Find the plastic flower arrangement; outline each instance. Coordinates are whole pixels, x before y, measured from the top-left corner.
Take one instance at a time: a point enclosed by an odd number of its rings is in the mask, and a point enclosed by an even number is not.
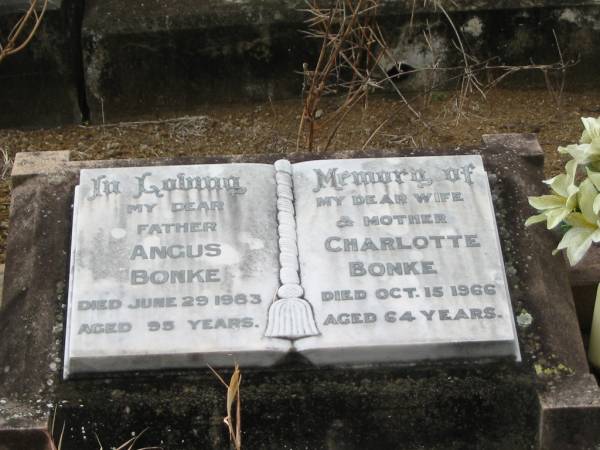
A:
[[[566,165],[564,173],[543,182],[550,186],[551,194],[528,198],[530,204],[540,213],[529,218],[524,225],[528,226],[536,223],[545,222],[548,230],[560,226],[566,230],[554,253],[565,250],[570,264],[575,265],[582,259],[592,244],[600,241],[600,118],[582,118],[584,129],[579,143],[557,148],[559,152],[570,155],[572,159]],[[593,365],[600,368],[600,285],[598,286],[589,347],[589,359]]]

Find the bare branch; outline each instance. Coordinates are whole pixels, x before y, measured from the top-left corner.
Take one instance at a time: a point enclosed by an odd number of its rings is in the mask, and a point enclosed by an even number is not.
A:
[[[533,64],[516,66],[499,64],[497,57],[481,60],[469,53],[464,38],[441,0],[423,0],[424,7],[429,1],[448,24],[453,35],[452,44],[460,59],[460,64],[445,67],[440,64],[433,43],[432,33],[428,22],[423,38],[432,55],[432,63],[426,66],[414,68],[396,59],[394,50],[389,47],[378,24],[376,15],[380,0],[336,0],[323,7],[319,6],[319,0],[310,0],[305,11],[309,16],[305,22],[309,28],[303,32],[307,38],[320,40],[321,46],[316,66],[303,65],[303,111],[300,119],[296,145],[299,150],[302,141],[310,152],[316,147],[323,151],[332,144],[349,112],[361,102],[366,109],[369,93],[386,88],[397,95],[399,103],[375,129],[363,144],[364,149],[384,127],[402,110],[410,112],[426,129],[432,129],[423,119],[420,111],[415,105],[416,100],[430,95],[436,89],[445,88],[451,83],[456,83],[455,110],[457,122],[464,116],[469,99],[473,92],[485,99],[488,91],[515,73],[534,70],[543,73],[548,88],[559,106],[564,87],[566,70],[577,62],[565,61],[555,32],[554,37],[558,51],[559,61],[552,64]],[[409,99],[401,87],[400,80],[420,73],[425,74],[430,80],[420,94]],[[326,111],[320,109],[323,97],[332,94],[341,96],[337,107]],[[410,24],[412,28],[417,0],[413,0]],[[552,73],[559,73],[561,77],[558,81],[552,77]],[[437,73],[443,74],[438,82]],[[452,0],[447,0],[449,4],[456,5]]]
[[[38,0],[30,0],[30,5],[27,11],[21,16],[8,35],[6,43],[2,44],[0,41],[0,63],[8,56],[13,55],[21,51],[30,43],[37,31],[41,23],[47,9],[48,4],[48,0],[43,0],[41,5],[40,12],[38,12]],[[30,29],[25,33],[27,34],[22,36],[26,28]]]

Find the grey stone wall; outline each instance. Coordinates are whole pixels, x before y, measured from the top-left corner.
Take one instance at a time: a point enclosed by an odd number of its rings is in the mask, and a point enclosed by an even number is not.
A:
[[[131,2],[120,0],[87,0],[82,12],[83,1],[63,0],[53,2],[38,36],[27,50],[6,60],[0,67],[1,92],[0,127],[27,126],[47,126],[80,121],[82,117],[98,123],[149,116],[154,117],[186,113],[208,103],[300,97],[302,85],[301,64],[316,61],[317,44],[305,39],[299,30],[305,28],[304,1],[248,0],[232,2],[221,0],[178,0]],[[551,63],[560,60],[554,33],[565,61],[579,61],[567,74],[567,82],[572,86],[595,81],[595,64],[600,46],[600,4],[591,0],[467,1],[447,2],[446,7],[469,52],[480,60],[497,57],[494,62],[510,64]],[[435,57],[423,38],[423,30],[431,32],[433,50],[440,66],[452,66],[462,63],[453,43],[456,38],[447,18],[430,2],[406,0],[384,0],[379,9],[379,21],[396,58],[416,68],[430,64]],[[20,0],[4,5],[0,10],[0,30],[7,30],[26,1]],[[401,89],[421,89],[432,84],[431,76],[421,74],[403,79]],[[544,86],[544,74],[531,72],[512,81],[516,84],[531,83]],[[444,81],[441,72],[437,81]]]
[[[30,45],[23,51],[7,57],[0,65],[0,127],[46,127],[69,123],[79,123],[82,118],[82,99],[79,94],[83,80],[81,71],[80,26],[84,3],[77,0],[56,0],[50,1],[42,23]],[[14,0],[0,4],[0,39],[4,44],[7,35],[29,5],[29,0]]]

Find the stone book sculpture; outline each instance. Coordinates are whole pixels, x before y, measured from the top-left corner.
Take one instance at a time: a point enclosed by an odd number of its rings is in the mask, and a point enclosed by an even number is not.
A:
[[[487,176],[479,156],[457,156],[384,158],[311,161],[293,164],[283,159],[273,164],[236,164],[144,167],[81,170],[80,183],[75,190],[64,376],[111,371],[216,366],[272,366],[293,350],[317,365],[359,365],[383,363],[407,363],[432,359],[506,357],[521,360]]]

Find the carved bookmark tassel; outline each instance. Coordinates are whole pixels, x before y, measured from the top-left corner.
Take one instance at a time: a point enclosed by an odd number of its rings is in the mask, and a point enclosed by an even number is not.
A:
[[[319,334],[315,321],[313,311],[309,302],[302,298],[304,291],[300,284],[296,227],[295,215],[293,203],[293,193],[292,170],[290,162],[286,160],[280,160],[275,163],[277,190],[277,202],[280,260],[280,280],[281,284],[277,292],[277,298],[271,305],[268,312],[268,323],[265,336],[290,339],[297,339]]]

